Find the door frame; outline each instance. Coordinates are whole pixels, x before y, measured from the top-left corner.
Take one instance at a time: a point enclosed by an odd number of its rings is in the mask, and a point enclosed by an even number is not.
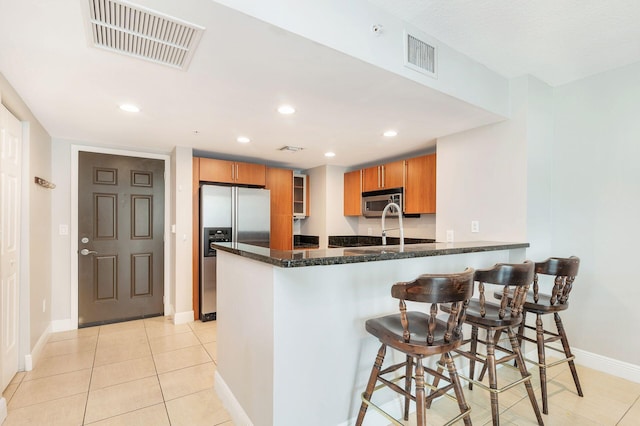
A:
[[[78,182],[79,152],[89,152],[106,154],[163,160],[165,177],[164,206],[164,265],[163,294],[164,316],[173,314],[169,296],[172,292],[170,252],[171,248],[170,227],[170,208],[171,194],[170,155],[91,146],[77,145],[71,145],[71,218],[70,222],[71,252],[71,290],[70,294],[71,324],[72,329],[78,329],[78,287],[79,283],[78,274]]]

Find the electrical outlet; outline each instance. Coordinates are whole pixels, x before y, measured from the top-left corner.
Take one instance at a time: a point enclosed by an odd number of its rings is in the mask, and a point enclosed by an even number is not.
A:
[[[372,229],[370,226],[367,230],[369,236],[373,235],[372,234]]]
[[[446,242],[453,242],[454,240],[454,230],[447,230],[446,233]]]
[[[471,232],[474,233],[478,233],[479,231],[479,221],[475,220],[473,221],[471,221]]]
[[[67,235],[69,234],[69,230],[68,225],[64,224],[60,224],[59,227],[59,235]]]

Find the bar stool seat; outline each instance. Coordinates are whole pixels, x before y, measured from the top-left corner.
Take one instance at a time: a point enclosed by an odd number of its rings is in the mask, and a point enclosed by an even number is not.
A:
[[[452,388],[459,407],[460,414],[446,424],[451,424],[463,418],[465,425],[471,425],[470,409],[465,399],[454,362],[449,352],[457,348],[462,342],[462,327],[466,305],[473,292],[473,270],[468,268],[464,272],[456,274],[424,274],[412,281],[397,283],[392,286],[392,297],[399,299],[399,313],[371,319],[366,321],[365,327],[368,332],[379,339],[382,344],[378,352],[365,390],[361,396],[362,402],[356,423],[357,426],[362,425],[368,406],[372,407],[395,425],[403,425],[399,421],[372,402],[371,397],[376,390],[386,387],[396,392],[404,397],[404,421],[409,419],[410,401],[415,401],[417,425],[426,426],[426,409],[432,400],[445,395],[454,398],[448,393]],[[382,368],[388,346],[406,355],[404,362]],[[426,312],[407,310],[405,301],[419,302],[431,304]],[[440,355],[440,363],[437,371],[423,364],[423,359],[434,355]],[[425,383],[424,372],[448,384],[439,388],[435,388]],[[438,314],[443,312],[440,308],[443,304],[449,308],[446,319],[439,318]],[[429,395],[425,395],[425,386],[432,390]],[[395,374],[398,370],[405,372],[401,377]],[[441,372],[444,367],[448,370],[446,375]]]

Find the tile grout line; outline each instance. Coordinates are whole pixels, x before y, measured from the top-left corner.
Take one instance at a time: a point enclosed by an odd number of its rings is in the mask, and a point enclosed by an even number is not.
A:
[[[148,324],[144,323],[145,327],[145,334],[147,338],[147,342],[149,349],[151,353],[151,357],[156,375],[156,378],[161,394],[166,416],[170,426],[172,424],[170,415],[167,407],[163,389],[160,380],[157,367],[156,362],[153,351],[150,344],[150,340],[149,336],[147,332],[147,325]]]
[[[91,384],[92,382],[96,359],[99,339],[101,331],[101,325],[99,329],[98,327],[98,332],[96,336],[96,342],[94,350],[94,354],[93,361],[91,367],[91,373],[86,396],[84,409],[82,421],[82,425],[84,425],[86,421],[86,417],[88,405],[89,395],[90,397]]]
[[[640,396],[638,396],[635,401],[631,403],[627,409],[616,423],[616,425],[618,425],[624,420],[626,416],[631,410],[635,404],[639,403],[640,400]]]

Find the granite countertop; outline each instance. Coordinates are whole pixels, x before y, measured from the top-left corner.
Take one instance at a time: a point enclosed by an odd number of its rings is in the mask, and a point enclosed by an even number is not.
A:
[[[474,241],[472,242],[440,243],[432,243],[405,245],[402,251],[399,245],[360,247],[352,247],[306,250],[277,250],[240,243],[214,243],[216,249],[284,268],[356,263],[433,256],[524,248],[529,247],[529,243],[498,242],[486,241]]]

